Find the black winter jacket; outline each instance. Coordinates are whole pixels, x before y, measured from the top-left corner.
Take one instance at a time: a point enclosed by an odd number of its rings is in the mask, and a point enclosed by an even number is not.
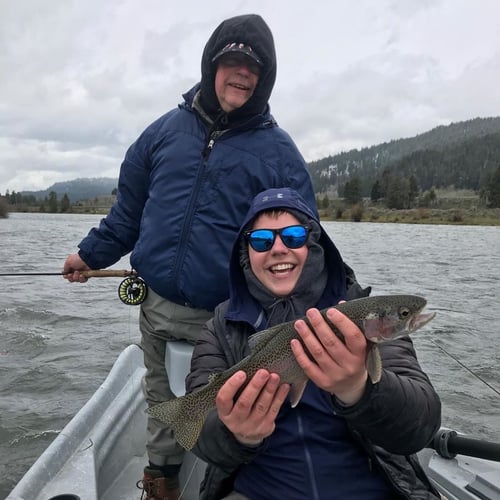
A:
[[[382,379],[377,385],[369,385],[363,399],[351,407],[343,407],[332,398],[332,404],[336,414],[345,418],[352,433],[375,463],[379,466],[394,489],[394,498],[421,499],[436,499],[440,496],[431,485],[414,454],[426,446],[440,426],[440,403],[426,374],[421,370],[410,338],[406,337],[379,345],[384,368]],[[234,475],[240,464],[249,463],[262,448],[252,448],[241,445],[225,427],[214,410],[210,413],[198,442],[192,451],[208,464],[200,498],[204,500],[213,500],[221,498],[232,490]],[[224,371],[248,355],[248,336],[254,332],[250,325],[227,322],[224,317],[228,304],[227,300],[217,308],[215,318],[209,322],[194,351],[191,370],[187,380],[187,393],[205,385],[211,373]],[[362,294],[358,285],[358,297]]]

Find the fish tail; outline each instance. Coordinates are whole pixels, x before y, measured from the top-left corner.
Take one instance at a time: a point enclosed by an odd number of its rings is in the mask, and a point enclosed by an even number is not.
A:
[[[147,410],[148,414],[166,424],[173,430],[175,438],[180,445],[188,450],[192,449],[199,437],[203,424],[208,412],[201,405],[197,407],[192,403],[193,393],[175,399],[160,403],[152,407]]]
[[[183,448],[187,450],[191,450],[195,445],[199,437],[205,420],[205,416],[198,416],[198,418],[185,423],[181,423],[173,427],[175,437],[177,441]]]
[[[182,412],[183,402],[183,397],[179,397],[174,399],[157,404],[147,409],[147,413],[151,416],[157,419],[166,424],[171,426],[178,417]]]

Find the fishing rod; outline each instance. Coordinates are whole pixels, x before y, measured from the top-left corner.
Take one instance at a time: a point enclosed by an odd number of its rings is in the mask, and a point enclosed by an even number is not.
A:
[[[79,271],[81,275],[88,278],[93,277],[121,277],[138,276],[137,272],[133,270],[112,270],[89,270]],[[65,272],[18,272],[14,273],[0,273],[0,277],[25,276],[64,276],[68,274],[72,274],[72,272],[65,273]]]
[[[139,305],[144,301],[147,295],[147,286],[143,279],[139,277],[137,271],[133,270],[121,270],[110,269],[106,270],[89,270],[79,271],[81,275],[87,278],[102,277],[121,277],[125,278],[120,284],[118,288],[118,295],[121,301],[127,305]],[[18,272],[16,273],[0,273],[0,277],[36,276],[64,276],[73,273],[57,272]]]

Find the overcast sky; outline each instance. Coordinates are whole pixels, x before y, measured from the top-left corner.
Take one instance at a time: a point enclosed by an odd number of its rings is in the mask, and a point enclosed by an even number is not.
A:
[[[55,182],[85,177],[118,177],[120,164],[127,148],[147,125],[181,101],[181,94],[199,80],[201,54],[209,36],[222,19],[238,14],[259,13],[273,30],[278,56],[278,76],[270,102],[271,110],[280,125],[290,133],[308,162],[336,153],[422,133],[437,126],[468,119],[500,115],[500,17],[498,0],[218,0],[214,2],[187,0],[0,0],[0,192],[45,189]]]

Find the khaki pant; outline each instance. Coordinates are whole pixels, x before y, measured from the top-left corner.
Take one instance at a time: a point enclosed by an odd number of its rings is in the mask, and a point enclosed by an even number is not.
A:
[[[214,315],[210,311],[194,309],[178,305],[161,297],[149,288],[147,298],[141,305],[139,324],[142,337],[141,344],[144,354],[144,362],[147,370],[143,382],[143,388],[147,404],[151,406],[171,399],[175,397],[170,389],[168,377],[165,368],[165,346],[167,340],[187,340],[192,343],[196,342],[205,323]],[[148,418],[147,433],[147,449],[149,460],[157,465],[168,465],[180,464],[183,458],[184,450],[174,439],[172,430],[154,418]]]

